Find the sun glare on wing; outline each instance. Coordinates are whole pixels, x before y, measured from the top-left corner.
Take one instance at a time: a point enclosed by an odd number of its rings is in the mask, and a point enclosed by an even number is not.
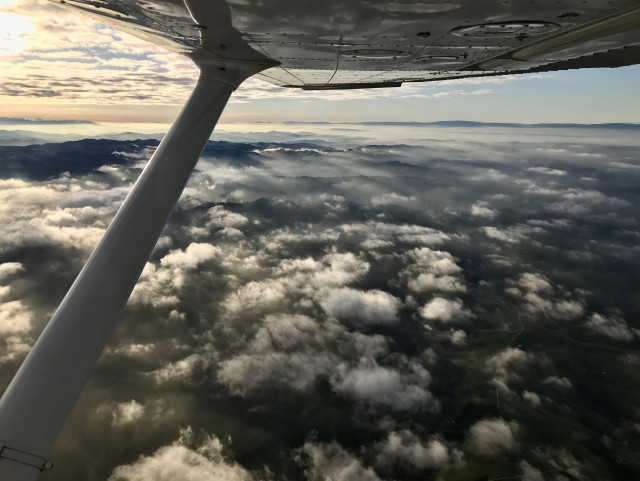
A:
[[[20,16],[12,14],[0,12],[0,55],[10,55],[15,54],[29,47],[30,43],[29,35],[32,30],[32,25]],[[0,7],[10,4],[5,0],[0,0]]]

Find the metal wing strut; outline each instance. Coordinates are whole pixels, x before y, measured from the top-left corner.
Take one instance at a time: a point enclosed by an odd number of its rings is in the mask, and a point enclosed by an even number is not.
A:
[[[36,479],[40,471],[52,466],[47,460],[57,438],[105,345],[121,310],[124,306],[193,170],[232,92],[246,78],[273,65],[273,62],[262,62],[195,58],[202,72],[194,91],[173,125],[151,158],[93,253],[0,400],[0,480],[27,481]]]

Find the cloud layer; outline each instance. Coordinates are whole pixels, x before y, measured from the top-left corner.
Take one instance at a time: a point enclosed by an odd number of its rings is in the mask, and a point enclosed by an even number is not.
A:
[[[331,130],[312,141],[304,134],[282,132],[246,135],[245,141],[210,143],[153,253],[53,455],[56,466],[47,479],[148,479],[299,480],[474,479],[522,476],[526,479],[614,479],[622,469],[633,478],[639,416],[631,386],[637,380],[638,316],[634,287],[638,280],[638,173],[619,164],[636,165],[638,149],[631,137],[613,147],[606,136],[584,146],[567,132],[568,139],[524,136],[506,141],[501,132],[470,133],[455,143],[429,138],[437,133],[412,130],[413,139],[400,144],[383,128],[373,141]],[[7,384],[139,173],[155,141],[100,140],[35,147],[0,147],[7,164],[0,182],[0,373]]]

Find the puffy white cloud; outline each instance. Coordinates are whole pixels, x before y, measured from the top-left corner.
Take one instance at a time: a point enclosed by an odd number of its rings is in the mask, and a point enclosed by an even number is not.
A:
[[[450,253],[443,251],[438,251],[425,247],[412,250],[408,253],[407,258],[409,265],[399,275],[408,279],[407,284],[410,290],[414,292],[427,292],[431,291],[446,292],[464,292],[466,288],[460,277],[462,270],[456,263],[454,258]]]
[[[450,239],[450,236],[438,230],[428,227],[410,224],[397,225],[371,221],[366,223],[350,224],[344,224],[339,227],[345,234],[353,236],[359,236],[362,241],[369,239],[388,241],[398,241],[410,244],[431,246],[441,244]]]
[[[139,421],[145,415],[145,406],[132,399],[131,401],[122,403],[115,402],[111,403],[104,403],[98,407],[97,412],[99,414],[105,413],[111,416],[111,426],[115,428],[122,427]]]
[[[593,313],[585,325],[588,328],[595,333],[603,335],[617,341],[632,341],[640,332],[636,330],[632,330],[628,325],[625,320],[619,317],[615,316],[606,317],[597,313]]]
[[[239,464],[227,460],[223,453],[224,446],[216,436],[206,436],[200,443],[196,443],[193,431],[190,427],[181,431],[180,438],[171,445],[162,447],[150,456],[142,456],[134,463],[116,467],[108,481],[146,481],[150,480],[167,481],[249,481],[254,477]]]
[[[393,431],[388,434],[387,438],[379,447],[380,451],[376,458],[376,464],[385,467],[391,467],[398,461],[402,461],[410,464],[419,469],[434,468],[440,468],[448,464],[451,460],[448,447],[439,439],[435,437],[431,437],[428,441],[423,441],[416,435],[408,430],[402,430],[397,432]],[[460,456],[461,452],[455,455]]]
[[[627,201],[616,197],[608,196],[596,190],[586,190],[578,188],[569,188],[558,192],[560,199],[555,202],[550,203],[546,206],[550,211],[565,215],[577,217],[588,215],[594,211],[601,211],[605,212],[613,208],[625,207],[631,204]]]
[[[0,242],[6,247],[12,247],[34,245],[64,245],[88,251],[94,249],[104,234],[104,228],[91,226],[83,227],[75,227],[61,226],[47,223],[47,219],[40,217],[33,218],[28,221],[15,216],[0,234]]]
[[[221,253],[220,247],[205,243],[192,243],[184,250],[178,249],[170,252],[161,259],[159,267],[152,263],[147,263],[129,299],[130,304],[149,304],[155,306],[170,306],[178,303],[180,291],[186,281],[189,272],[204,263],[218,258]]]
[[[226,297],[221,304],[226,315],[231,316],[252,316],[269,309],[274,309],[280,307],[286,300],[291,287],[286,283],[280,282],[276,279],[269,279],[264,281],[251,281]]]
[[[491,238],[511,243],[516,243],[522,240],[523,236],[513,233],[506,232],[495,227],[489,226],[485,226],[481,228],[487,236]]]
[[[13,361],[26,355],[31,349],[33,341],[31,338],[24,338],[17,335],[13,335],[5,338],[5,347],[0,352],[0,363],[4,363]]]
[[[452,330],[449,335],[449,336],[451,343],[457,346],[462,346],[466,344],[466,342],[467,336],[465,331],[463,330]]]
[[[182,322],[186,320],[186,313],[174,309],[170,311],[169,315],[169,319],[175,321]]]
[[[131,343],[117,346],[115,349],[108,346],[105,350],[105,353],[112,354],[121,355],[129,357],[138,358],[144,358],[149,355],[150,351],[151,353],[155,347],[155,343],[149,343],[145,344],[141,343]]]
[[[289,314],[267,315],[263,321],[251,344],[252,348],[256,350],[264,350],[276,347],[285,351],[290,351],[299,348],[305,348],[323,345],[329,337],[341,333],[341,329],[330,321],[322,325],[312,318],[304,315]]]
[[[9,293],[11,289],[10,286],[0,286],[0,300],[1,300],[6,297]]]
[[[509,392],[508,381],[515,380],[519,378],[517,370],[524,365],[531,362],[535,359],[533,355],[521,350],[521,349],[509,347],[490,357],[486,361],[486,367],[488,372],[492,374],[492,383],[505,392]]]
[[[194,353],[184,358],[174,362],[170,362],[158,369],[148,373],[159,384],[170,382],[190,382],[194,375],[198,371],[204,371],[210,367],[215,360],[216,356],[208,344],[203,347],[210,350],[200,353]]]
[[[313,349],[313,345],[324,346],[324,340],[315,321],[307,316],[297,315],[275,315],[264,318],[263,325],[258,331],[247,352],[222,361],[218,375],[219,380],[228,386],[233,393],[243,395],[267,385],[286,385],[297,390],[306,390],[312,385],[316,378],[329,370],[336,359],[328,352],[324,353],[320,350]]]
[[[17,247],[45,245],[56,245],[75,248],[88,251],[94,248],[102,237],[105,227],[126,194],[128,187],[117,187],[111,188],[87,179],[73,178],[67,174],[55,179],[39,182],[30,182],[16,179],[0,180],[0,215],[3,219],[3,228],[0,232],[0,251]]]
[[[241,352],[221,362],[218,374],[219,381],[227,386],[232,393],[245,396],[268,387],[282,387],[302,391],[310,389],[319,376],[332,376],[339,368],[341,358],[352,356],[375,356],[385,353],[387,349],[386,340],[380,336],[367,336],[363,334],[349,332],[339,323],[329,318],[321,323],[307,316],[291,314],[276,314],[266,316],[248,346]]]
[[[508,375],[509,366],[513,364],[520,364],[531,360],[533,356],[517,348],[509,347],[489,358],[486,363],[488,367],[492,369],[497,374],[504,376]]]
[[[511,284],[518,287],[511,287],[506,289],[507,293],[520,297],[524,300],[526,310],[533,315],[542,316],[554,320],[566,321],[578,318],[584,314],[585,310],[585,304],[583,298],[586,292],[577,290],[572,293],[568,293],[561,289],[554,288],[546,277],[540,274],[534,273],[523,273],[515,283],[511,280]]]
[[[157,268],[154,264],[147,263],[140,277],[129,298],[128,304],[149,304],[155,306],[169,306],[177,304],[179,301],[177,294],[184,281],[184,276],[178,272],[174,272],[170,269]]]
[[[225,228],[221,229],[220,234],[228,238],[237,238],[244,237],[244,233],[238,229],[231,227],[223,227]]]
[[[406,196],[393,192],[377,195],[376,195],[371,198],[371,204],[376,207],[390,205],[415,205],[419,202],[417,196]]]
[[[349,321],[352,320],[366,324],[390,324],[398,321],[397,311],[401,304],[400,300],[385,292],[378,290],[373,290],[365,292],[349,288],[343,288],[339,289],[331,289],[324,295],[320,298],[320,304],[327,313],[341,320]]]
[[[378,239],[366,239],[360,243],[361,247],[365,249],[373,251],[374,250],[382,248],[394,246],[394,242]]]
[[[410,258],[418,268],[422,268],[427,269],[431,272],[438,275],[451,275],[461,273],[462,269],[457,265],[453,256],[449,253],[445,251],[439,251],[424,247],[411,250],[409,253]]]
[[[216,206],[208,210],[209,221],[207,225],[210,227],[227,228],[236,228],[245,225],[249,222],[248,218],[240,214],[225,210],[223,206]]]
[[[334,442],[326,444],[321,443],[317,444],[307,442],[300,450],[301,454],[306,458],[307,462],[305,473],[309,481],[350,481],[354,480],[363,481],[380,481],[379,477],[372,468],[365,467],[359,459],[347,452],[344,448],[334,441]]]
[[[533,273],[523,273],[517,281],[519,286],[525,290],[533,292],[552,292],[552,287],[547,278],[541,274]]]
[[[21,263],[17,262],[8,262],[0,264],[0,281],[2,281],[18,272],[23,271],[24,269]]]
[[[564,389],[568,389],[572,387],[571,381],[566,377],[551,376],[544,379],[543,382],[544,384],[559,387]]]
[[[276,271],[278,274],[299,273],[312,273],[326,268],[329,263],[323,265],[323,261],[317,261],[311,257],[307,257],[305,258],[285,259],[280,262]],[[342,272],[344,270],[339,268],[335,270]],[[349,259],[353,262],[355,256]],[[369,268],[367,264],[365,271]],[[332,258],[329,262],[333,260]]]
[[[223,362],[218,373],[218,379],[229,388],[233,394],[245,396],[262,388],[285,385],[292,389],[302,391],[309,389],[318,376],[322,375],[331,370],[335,358],[330,355],[325,355],[313,352],[295,352],[291,353],[275,352],[260,354],[241,354]]]
[[[367,273],[370,267],[368,263],[351,253],[342,253],[332,252],[317,260],[311,258],[284,260],[275,268],[275,274],[291,279],[294,284],[301,286],[310,284],[312,288],[319,289],[342,286],[353,282],[359,279]]]
[[[420,314],[423,319],[437,321],[444,323],[448,323],[467,319],[473,315],[467,310],[463,308],[463,302],[458,298],[451,300],[440,297],[436,297],[425,304],[419,311]]]
[[[462,284],[461,280],[453,276],[447,275],[438,276],[438,275],[431,273],[420,273],[415,279],[411,279],[408,284],[408,287],[415,292],[427,292],[431,291],[442,292],[462,292],[466,291],[466,287]]]
[[[470,449],[478,454],[488,456],[498,456],[508,452],[516,451],[518,448],[517,436],[520,428],[516,422],[507,422],[501,418],[493,418],[479,421],[471,426],[467,438],[467,442]]]
[[[481,228],[488,237],[510,243],[516,243],[521,241],[525,239],[525,236],[517,232],[512,231],[501,230],[495,227],[489,226],[485,226]]]
[[[318,288],[326,287],[339,286],[351,283],[360,278],[368,272],[370,266],[367,262],[360,259],[351,253],[338,253],[334,252],[327,255],[321,260],[323,266],[319,269],[316,269],[311,279],[312,284]]]
[[[577,318],[584,314],[584,304],[579,300],[570,300],[568,299],[554,300],[542,297],[534,293],[527,293],[524,297],[526,304],[526,309],[530,312],[536,314],[541,314],[551,319],[564,320],[569,320]]]
[[[427,389],[431,381],[431,377],[428,371],[420,365],[412,361],[394,369],[378,365],[373,359],[363,359],[357,367],[340,366],[338,373],[332,377],[331,382],[336,392],[373,406],[386,407],[399,411],[417,409],[424,407],[435,409],[439,406],[437,401]]]
[[[547,167],[543,167],[537,166],[539,167],[531,167],[527,169],[527,171],[532,172],[555,176],[563,176],[567,175],[567,171],[566,171],[559,169],[552,169]]]
[[[172,251],[161,259],[160,264],[164,267],[174,267],[192,269],[205,262],[216,258],[221,252],[220,248],[207,243],[191,243],[184,251],[180,250],[176,250]]]
[[[514,244],[526,241],[533,242],[532,237],[533,234],[544,234],[547,232],[542,227],[533,225],[523,224],[518,224],[502,229],[491,226],[485,226],[480,228],[487,237],[505,242]]]
[[[471,207],[470,211],[472,216],[480,217],[490,219],[496,218],[498,211],[489,207],[487,202],[475,202]]]
[[[340,236],[339,232],[332,229],[319,230],[310,228],[292,232],[291,228],[288,227],[273,231],[269,235],[261,237],[261,240],[264,244],[266,251],[277,252],[283,250],[290,244],[317,243],[333,243],[339,240]]]
[[[32,317],[31,313],[27,308],[20,300],[16,300],[0,304],[0,335],[8,335],[21,333],[25,333],[31,330],[32,326]]]
[[[540,407],[542,403],[539,395],[533,392],[529,391],[523,391],[522,396],[525,401],[533,407]]]
[[[286,303],[302,297],[306,302],[311,299],[318,301],[325,299],[332,288],[341,287],[361,278],[369,270],[369,264],[350,253],[342,253],[332,252],[317,260],[310,257],[301,259],[284,259],[274,268],[267,271],[268,278],[262,281],[251,281],[240,287],[228,295],[221,303],[224,314],[229,318],[244,319],[245,323],[248,319],[258,317],[262,313],[277,310]]]

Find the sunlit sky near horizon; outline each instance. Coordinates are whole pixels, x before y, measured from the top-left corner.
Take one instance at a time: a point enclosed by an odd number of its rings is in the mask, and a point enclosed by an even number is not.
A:
[[[0,0],[0,116],[11,117],[134,123],[170,123],[188,96],[197,76],[197,69],[189,59],[123,33],[80,14],[41,0]],[[282,88],[257,80],[248,79],[234,95],[222,118],[222,123],[239,122],[325,121],[344,122],[375,121],[423,121],[462,120],[534,123],[551,122],[599,123],[606,122],[640,122],[637,87],[640,76],[640,66],[613,69],[599,69],[418,84],[405,84],[402,88],[321,92],[305,92]]]

